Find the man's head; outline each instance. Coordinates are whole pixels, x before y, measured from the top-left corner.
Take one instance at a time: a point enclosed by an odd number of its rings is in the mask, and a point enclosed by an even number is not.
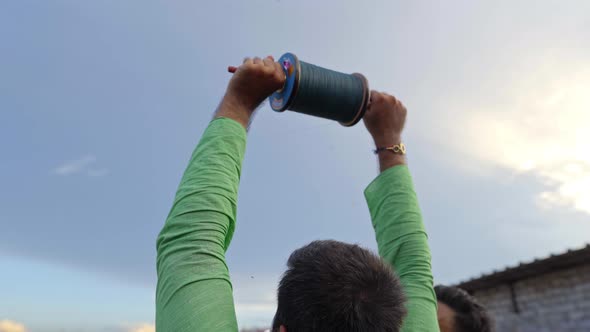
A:
[[[480,304],[470,295],[465,291],[459,288],[439,285],[435,287],[435,290],[438,302],[438,319],[441,332],[489,332],[493,331],[492,322],[484,307]]]
[[[325,241],[315,241],[293,252],[288,260],[287,269],[280,282],[278,292],[278,306],[273,325],[273,331],[285,330],[289,332],[314,331],[328,332],[333,331],[360,331],[393,332],[399,331],[405,312],[404,302],[405,300],[400,282],[393,272],[390,266],[373,253],[356,245],[329,240]]]

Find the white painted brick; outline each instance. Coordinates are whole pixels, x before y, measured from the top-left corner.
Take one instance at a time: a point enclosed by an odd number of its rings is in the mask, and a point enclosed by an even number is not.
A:
[[[509,289],[507,285],[496,287],[492,289],[478,291],[474,294],[477,299],[488,308],[496,323],[497,331],[502,332],[551,332],[558,331],[569,332],[590,331],[590,263],[585,265],[570,269],[551,273],[520,281],[514,284],[517,301],[521,310],[519,314],[512,313],[512,302]]]

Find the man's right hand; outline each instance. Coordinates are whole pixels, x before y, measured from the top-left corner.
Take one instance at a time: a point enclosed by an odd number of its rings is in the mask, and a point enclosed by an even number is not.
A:
[[[216,116],[232,118],[240,123],[247,128],[252,114],[262,101],[275,91],[281,88],[285,81],[285,74],[280,64],[275,62],[273,58],[270,56],[263,59],[257,57],[252,59],[247,57],[241,66],[238,67],[230,81]]]
[[[366,127],[372,137],[377,148],[387,147],[402,143],[401,137],[405,123],[407,111],[403,104],[393,96],[375,91],[371,91],[371,100],[369,108],[363,118]],[[405,158],[403,155],[395,154],[390,151],[383,151],[379,153],[379,158],[381,171],[400,164],[405,164]]]

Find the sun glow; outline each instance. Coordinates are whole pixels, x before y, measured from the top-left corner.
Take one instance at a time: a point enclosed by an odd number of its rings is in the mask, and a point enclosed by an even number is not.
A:
[[[555,205],[571,207],[590,214],[590,66],[568,66],[568,70],[557,70],[555,66],[551,72],[534,72],[530,77],[514,87],[510,103],[501,109],[486,109],[468,115],[468,122],[464,124],[473,140],[469,144],[471,152],[479,158],[516,171],[530,173],[539,177],[546,186],[546,190],[538,194],[538,201],[541,206]]]

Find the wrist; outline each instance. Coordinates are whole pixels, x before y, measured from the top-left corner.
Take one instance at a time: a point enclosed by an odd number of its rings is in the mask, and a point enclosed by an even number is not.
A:
[[[390,146],[394,145],[399,144],[402,142],[401,137],[401,135],[385,135],[381,136],[373,136],[373,140],[375,144],[376,148],[378,148]]]
[[[401,135],[394,135],[387,137],[382,137],[375,139],[375,144],[377,149],[382,148],[393,147],[401,145],[402,150],[397,151],[393,150],[382,150],[377,152],[379,164],[380,172],[382,172],[392,167],[400,165],[405,165],[406,163],[405,152],[406,154],[405,147],[401,142]]]
[[[378,154],[379,165],[380,167],[380,172],[382,172],[392,167],[394,167],[400,165],[404,165],[406,164],[406,160],[405,155],[397,154],[394,153],[390,151],[383,151]]]
[[[230,95],[226,94],[223,98],[221,102],[215,115],[215,117],[224,117],[232,119],[243,125],[243,127],[247,129],[249,125],[251,117],[254,111],[255,110],[248,107],[235,98]]]

